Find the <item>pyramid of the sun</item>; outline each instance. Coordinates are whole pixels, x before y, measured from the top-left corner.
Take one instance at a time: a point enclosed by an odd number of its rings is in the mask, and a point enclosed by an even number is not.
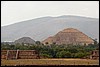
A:
[[[88,45],[89,44],[93,44],[94,43],[93,39],[89,37],[83,33],[76,29],[72,28],[69,28],[65,29],[59,32],[55,35],[51,37],[49,37],[43,41],[41,42],[45,44],[48,42],[48,44],[56,43],[57,44],[83,44],[84,46],[84,44]]]

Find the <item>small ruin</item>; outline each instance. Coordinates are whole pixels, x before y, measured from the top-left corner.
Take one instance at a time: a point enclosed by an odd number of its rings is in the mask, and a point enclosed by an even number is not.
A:
[[[39,59],[40,57],[39,58],[39,53],[35,50],[1,50],[1,59],[8,59],[6,60],[11,59]]]
[[[95,50],[91,52],[90,59],[95,59],[99,60],[99,50]]]

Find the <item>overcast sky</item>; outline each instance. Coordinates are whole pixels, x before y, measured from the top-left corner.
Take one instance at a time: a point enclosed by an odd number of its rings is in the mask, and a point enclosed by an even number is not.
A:
[[[99,2],[97,1],[2,1],[1,4],[1,25],[3,26],[15,23],[20,21],[32,19],[40,17],[51,16],[56,17],[54,16],[69,15],[84,16],[86,17],[99,18]]]

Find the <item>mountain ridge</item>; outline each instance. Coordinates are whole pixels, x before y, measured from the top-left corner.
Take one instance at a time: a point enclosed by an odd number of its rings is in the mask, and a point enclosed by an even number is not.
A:
[[[53,35],[61,30],[63,30],[63,29],[71,27],[76,28],[82,31],[89,36],[93,38],[95,38],[99,39],[99,19],[95,18],[89,18],[85,17],[87,18],[77,16],[73,16],[73,18],[69,17],[71,18],[67,17],[67,18],[63,16],[64,17],[59,16],[57,17],[45,17],[34,19],[29,20],[21,22],[16,23],[9,25],[1,27],[1,41],[13,41],[19,38],[24,37],[28,37],[35,38],[32,40],[39,40],[41,41],[46,38]]]
[[[64,15],[55,17],[50,16],[42,17],[31,19],[27,20],[23,20],[15,23],[3,26],[0,27],[3,27],[15,24],[22,22],[27,21],[35,20],[45,18],[53,18],[66,17],[79,17],[83,18],[94,19],[98,20],[99,18],[86,17],[82,16],[69,15]]]

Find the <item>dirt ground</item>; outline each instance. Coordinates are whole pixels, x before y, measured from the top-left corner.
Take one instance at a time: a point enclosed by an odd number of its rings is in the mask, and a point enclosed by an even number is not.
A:
[[[6,66],[13,65],[99,65],[99,60],[83,59],[17,59],[9,60],[1,59],[1,66],[5,66],[6,64]]]

